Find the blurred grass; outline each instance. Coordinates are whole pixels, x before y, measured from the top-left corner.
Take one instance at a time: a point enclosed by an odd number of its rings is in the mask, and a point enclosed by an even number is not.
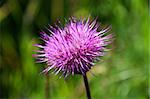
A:
[[[59,18],[62,20],[66,19],[71,16],[82,17],[86,17],[90,15],[94,18],[98,16],[98,21],[105,25],[112,25],[114,34],[116,39],[112,45],[113,50],[108,53],[106,57],[103,58],[105,62],[98,62],[94,68],[88,74],[91,92],[93,99],[100,99],[98,98],[107,99],[149,99],[148,92],[148,62],[148,58],[149,54],[148,43],[149,38],[148,33],[149,33],[148,8],[148,0],[114,0],[116,1],[108,0],[64,0],[2,0],[0,3],[0,34],[1,46],[0,76],[1,80],[0,83],[1,89],[0,94],[1,98],[15,98],[40,99],[47,98],[45,94],[45,84],[47,81],[45,76],[38,73],[44,68],[45,64],[35,64],[35,61],[32,57],[34,47],[31,45],[38,42],[39,33],[47,24],[51,24]],[[65,80],[63,78],[58,80],[58,77],[54,75],[49,75],[49,85],[47,86],[49,90],[49,99],[86,99],[84,87],[82,79],[79,75],[72,77],[72,76]]]

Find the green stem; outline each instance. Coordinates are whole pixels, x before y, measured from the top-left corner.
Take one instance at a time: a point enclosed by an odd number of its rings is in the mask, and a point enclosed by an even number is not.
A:
[[[86,75],[87,74],[83,75],[84,82],[86,90],[87,99],[91,99],[90,88],[89,87],[88,80]]]

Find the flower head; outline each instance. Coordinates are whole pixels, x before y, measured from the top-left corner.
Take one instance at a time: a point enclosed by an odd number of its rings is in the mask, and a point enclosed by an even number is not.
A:
[[[78,20],[74,18],[70,19],[67,25],[65,25],[63,29],[58,26],[53,27],[49,25],[48,29],[49,33],[47,33],[43,31],[41,33],[41,37],[44,42],[44,45],[38,44],[34,44],[41,49],[36,51],[39,52],[33,56],[37,57],[37,62],[45,62],[48,66],[44,71],[43,69],[43,73],[48,73],[52,68],[54,71],[57,75],[60,71],[65,77],[70,74],[74,75],[75,74],[81,74],[83,75],[93,67],[94,63],[94,61],[100,58],[100,56],[103,56],[107,45],[111,43],[112,41],[112,34],[106,34],[110,29],[110,27],[105,28],[99,31],[98,32],[99,24],[96,19],[92,21],[91,22],[89,17],[87,20]]]

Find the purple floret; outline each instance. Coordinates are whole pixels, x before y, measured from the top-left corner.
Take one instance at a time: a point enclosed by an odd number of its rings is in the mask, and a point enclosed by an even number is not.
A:
[[[58,74],[60,71],[66,77],[70,74],[74,75],[75,74],[80,74],[84,75],[87,71],[89,71],[94,64],[94,60],[98,59],[101,56],[103,56],[107,45],[111,43],[112,41],[112,34],[105,35],[110,31],[110,27],[105,28],[100,31],[98,31],[99,25],[96,20],[92,21],[91,22],[89,17],[87,20],[83,20],[71,19],[68,23],[63,29],[57,26],[55,27],[50,26],[47,28],[49,32],[49,34],[44,32],[43,30],[41,33],[41,37],[44,42],[44,45],[40,44],[36,44],[34,45],[40,48],[34,56],[35,57],[37,58],[37,62],[42,63],[40,62],[45,62],[49,66],[42,72],[47,74],[51,69],[53,69],[55,74]]]

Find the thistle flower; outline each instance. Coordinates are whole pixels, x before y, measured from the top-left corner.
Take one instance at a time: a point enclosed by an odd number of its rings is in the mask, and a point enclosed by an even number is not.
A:
[[[89,17],[87,20],[78,20],[74,18],[71,18],[67,24],[68,25],[65,25],[63,29],[60,27],[56,25],[55,27],[48,25],[50,26],[46,29],[50,32],[48,33],[47,33],[43,31],[39,34],[41,34],[41,38],[44,42],[44,45],[40,44],[36,44],[33,46],[36,46],[40,48],[40,50],[36,50],[37,54],[33,56],[37,58],[37,62],[42,63],[40,62],[45,62],[48,66],[44,71],[43,69],[43,73],[47,73],[52,69],[53,69],[55,74],[58,74],[60,71],[64,77],[66,77],[70,74],[74,75],[75,74],[80,74],[85,75],[85,73],[91,69],[94,65],[94,61],[98,59],[105,54],[106,46],[112,42],[112,34],[107,34],[109,35],[105,34],[108,33],[110,29],[110,27],[105,28],[99,31],[97,30],[100,26],[96,19],[92,21],[91,22]]]

